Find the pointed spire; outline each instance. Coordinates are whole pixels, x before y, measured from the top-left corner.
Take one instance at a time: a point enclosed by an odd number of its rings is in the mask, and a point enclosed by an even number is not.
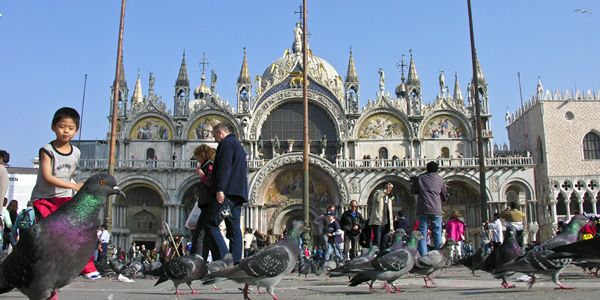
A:
[[[420,85],[420,80],[417,73],[416,68],[413,57],[412,50],[408,51],[410,52],[411,59],[410,60],[408,73],[407,84],[416,84]]]
[[[353,53],[351,47],[350,48],[350,55],[347,73],[346,80],[346,82],[358,82],[358,78],[356,70],[355,65],[353,58]]]
[[[178,78],[177,78],[175,86],[189,86],[189,81],[187,73],[187,69],[185,57],[185,51],[184,49],[183,56],[179,72]]]
[[[477,54],[476,55],[476,70],[477,74],[478,84],[485,84],[485,79],[483,73],[481,69],[481,67]]]
[[[458,102],[459,101],[464,101],[460,88],[459,82],[458,80],[457,73],[455,73],[455,78],[454,95],[454,101]]]
[[[124,70],[124,63],[123,56],[121,56],[120,69],[120,78],[119,83],[120,89],[121,89],[127,86],[127,83]],[[116,84],[115,80],[114,82],[113,80],[113,86]],[[116,81],[116,78],[115,79]]]
[[[143,101],[142,89],[141,85],[140,72],[138,68],[138,75],[136,83],[134,90],[133,96],[131,100],[132,103],[142,103]]]
[[[246,83],[250,83],[251,81],[248,68],[247,62],[247,58],[246,47],[244,47],[244,56],[242,66],[238,80],[238,83],[241,84]]]

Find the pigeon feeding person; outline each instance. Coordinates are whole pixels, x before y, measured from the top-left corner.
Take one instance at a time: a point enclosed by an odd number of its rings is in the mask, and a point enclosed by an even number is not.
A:
[[[295,266],[299,255],[299,241],[303,226],[302,221],[294,221],[293,226],[284,238],[275,244],[261,250],[249,257],[243,259],[237,264],[232,267],[228,268],[208,274],[203,284],[212,284],[218,281],[229,279],[239,283],[244,283],[243,294],[245,299],[250,299],[248,295],[250,285],[266,286],[267,292],[276,300],[279,300],[274,293],[274,287],[280,282],[282,278],[291,273]]]
[[[56,291],[70,283],[73,279],[79,275],[96,248],[97,238],[96,230],[100,224],[98,214],[106,199],[110,195],[117,194],[125,197],[124,193],[118,188],[115,178],[108,174],[98,174],[89,178],[73,198],[61,206],[53,213],[31,227],[23,233],[15,249],[0,265],[0,293],[6,293],[16,288],[31,299],[58,299]]]

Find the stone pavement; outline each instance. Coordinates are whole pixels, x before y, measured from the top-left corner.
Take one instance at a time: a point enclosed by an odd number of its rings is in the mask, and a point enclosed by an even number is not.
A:
[[[584,273],[579,267],[569,266],[560,282],[567,286],[577,288],[573,290],[555,290],[556,285],[552,282],[550,277],[542,275],[532,288],[528,289],[527,283],[508,280],[512,284],[518,285],[513,289],[503,289],[500,285],[500,280],[492,278],[490,274],[479,272],[480,277],[472,277],[469,270],[463,267],[452,267],[447,271],[437,272],[438,276],[435,280],[436,288],[425,288],[422,277],[404,277],[396,281],[397,286],[406,291],[400,294],[370,293],[366,284],[355,287],[347,287],[347,278],[336,278],[327,280],[325,276],[310,275],[306,278],[295,274],[288,275],[275,289],[275,293],[281,300],[294,299],[328,300],[333,299],[363,299],[367,296],[371,299],[482,299],[488,297],[498,297],[504,299],[524,298],[529,299],[597,299],[600,285],[600,278]],[[202,294],[192,295],[186,284],[180,285],[180,291],[188,294],[178,296],[174,294],[174,290],[171,280],[154,287],[155,279],[135,278],[135,283],[124,283],[114,279],[104,278],[94,281],[90,281],[79,278],[58,292],[61,300],[87,299],[92,300],[111,299],[115,300],[128,299],[137,300],[162,299],[243,299],[239,284],[231,281],[225,281],[217,284],[222,290],[213,291],[210,286],[202,286],[200,282],[195,282],[191,285]],[[18,290],[7,294],[0,295],[0,299],[27,299]],[[251,298],[255,300],[271,300],[271,296],[267,294],[256,295],[254,286]],[[374,286],[378,289],[382,286],[382,282],[376,282]],[[517,273],[514,278],[522,275]]]

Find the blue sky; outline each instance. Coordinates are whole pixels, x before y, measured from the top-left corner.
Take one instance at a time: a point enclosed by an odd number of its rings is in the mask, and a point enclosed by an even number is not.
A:
[[[0,148],[11,153],[10,166],[29,167],[41,146],[55,138],[50,126],[52,115],[61,106],[72,106],[81,112],[85,73],[88,77],[82,127],[82,139],[104,139],[109,131],[110,87],[114,79],[121,1],[0,1],[0,77],[1,129]],[[192,90],[200,84],[201,70],[198,64],[204,52],[218,76],[217,93],[234,105],[236,83],[246,46],[251,78],[261,73],[292,45],[294,24],[298,21],[300,0],[224,1],[153,1],[129,0],[126,9],[123,50],[125,71],[131,97],[139,68],[145,96],[147,92],[149,71],[156,77],[155,90],[169,108],[173,106],[174,87],[184,48]],[[386,72],[386,90],[392,93],[402,77],[396,65],[412,49],[422,87],[423,101],[430,104],[439,92],[438,77],[441,70],[446,73],[446,84],[452,89],[456,71],[464,96],[472,73],[466,1],[389,1],[321,0],[308,2],[309,45],[314,54],[328,61],[342,77],[346,75],[350,46],[353,52],[360,83],[361,105],[377,96],[380,67]],[[600,2],[592,0],[559,1],[521,0],[491,1],[473,0],[475,42],[484,75],[489,86],[489,99],[495,143],[508,143],[504,118],[507,108],[513,113],[520,105],[517,71],[521,73],[521,81],[524,100],[534,94],[539,75],[546,90],[598,89],[599,54]],[[588,10],[593,14],[575,12],[577,8]]]

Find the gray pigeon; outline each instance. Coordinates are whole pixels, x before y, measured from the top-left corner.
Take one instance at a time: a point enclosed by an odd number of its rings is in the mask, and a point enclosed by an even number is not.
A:
[[[510,264],[506,264],[495,269],[493,274],[504,272],[512,271],[524,273],[532,277],[529,283],[530,289],[535,282],[535,274],[540,273],[552,275],[553,282],[559,286],[559,289],[571,289],[561,284],[558,280],[559,275],[571,262],[572,258],[559,258],[551,259],[547,257],[555,252],[552,249],[556,247],[576,242],[578,234],[581,229],[587,222],[585,217],[581,215],[575,215],[562,233],[536,247],[514,262]]]
[[[366,263],[372,260],[376,255],[379,251],[379,249],[375,244],[370,248],[368,253],[362,256],[356,257],[351,260],[345,264],[339,267],[329,271],[329,277],[336,277],[347,276],[351,277],[357,274],[353,269],[359,265]]]
[[[207,264],[208,272],[209,274],[218,271],[222,270],[230,266],[233,262],[233,257],[231,253],[227,253],[219,260],[214,261]],[[213,283],[213,287],[212,290],[220,290],[220,288],[217,288]]]
[[[509,227],[506,232],[506,236],[502,244],[498,247],[493,249],[493,250],[482,263],[475,267],[476,270],[482,270],[489,273],[492,273],[495,278],[502,278],[502,287],[507,288],[513,288],[516,286],[508,284],[507,278],[515,273],[511,271],[505,272],[497,272],[496,269],[507,264],[511,264],[521,256],[522,250],[518,244],[516,238],[516,232],[513,228]]]
[[[56,291],[70,283],[73,279],[79,275],[96,248],[97,238],[96,230],[100,224],[98,214],[107,196],[115,194],[125,196],[117,186],[115,178],[108,174],[98,174],[89,178],[73,198],[61,206],[54,212],[31,227],[22,234],[14,250],[0,265],[0,293],[5,293],[17,288],[31,299],[47,299],[51,297],[57,300]]]
[[[372,286],[375,280],[383,280],[386,290],[391,293],[404,292],[397,287],[392,283],[397,279],[406,274],[413,268],[415,262],[415,258],[418,253],[416,248],[418,241],[424,239],[420,231],[413,231],[406,247],[391,251],[383,251],[372,260],[355,267],[352,271],[357,273],[350,281],[349,286],[356,286],[364,282],[371,281],[369,288],[371,292],[375,291]],[[390,284],[395,288],[391,289]]]
[[[445,267],[449,259],[452,246],[456,244],[455,240],[451,239],[447,239],[443,247],[437,250],[431,251],[420,257],[415,261],[414,266],[410,272],[411,273],[419,274],[424,276],[425,287],[429,288],[433,287],[428,284],[428,280],[434,283],[433,279],[428,276],[441,268]]]
[[[456,262],[460,265],[463,265],[471,270],[471,275],[475,277],[479,277],[479,275],[475,274],[475,271],[478,265],[482,263],[486,257],[485,253],[483,249],[484,248],[478,248],[474,254],[465,257],[461,259]]]
[[[576,260],[599,263],[600,261],[600,237],[596,237],[591,239],[585,240],[580,240],[570,244],[559,246],[552,248],[555,253],[548,256],[547,258],[571,258]]]
[[[192,294],[198,294],[191,286],[192,281],[204,278],[208,273],[208,269],[206,264],[200,255],[195,255],[191,256],[187,256],[177,257],[167,261],[158,268],[158,269],[146,272],[147,275],[159,276],[158,280],[155,284],[155,286],[161,283],[169,280],[173,281],[176,291],[175,295],[185,295],[179,292],[178,287],[181,283],[186,283],[192,291]]]
[[[244,283],[243,294],[245,299],[250,299],[248,293],[250,285],[266,286],[267,291],[274,299],[278,299],[275,295],[273,290],[283,277],[291,273],[295,266],[299,253],[299,243],[300,235],[302,231],[303,223],[299,221],[294,221],[293,226],[288,233],[283,239],[272,245],[257,252],[251,256],[243,259],[237,264],[232,267],[212,273],[208,274],[203,284],[212,284],[218,281],[229,279],[240,283]]]

